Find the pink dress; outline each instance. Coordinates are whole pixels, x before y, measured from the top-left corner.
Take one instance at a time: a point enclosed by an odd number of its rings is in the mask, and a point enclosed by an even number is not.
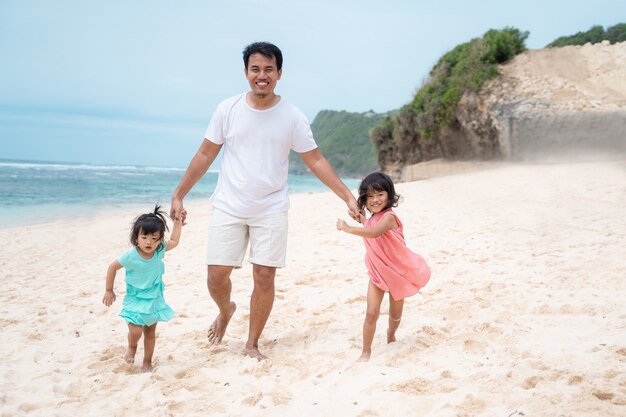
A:
[[[393,210],[389,208],[367,219],[364,226],[368,228],[374,227],[382,220],[385,215],[394,215],[399,227],[395,229],[390,229],[376,238],[364,238],[366,249],[365,261],[371,281],[381,290],[390,292],[393,299],[398,301],[415,294],[428,282],[431,274],[430,268],[421,256],[411,251],[406,245],[403,233],[402,223]]]

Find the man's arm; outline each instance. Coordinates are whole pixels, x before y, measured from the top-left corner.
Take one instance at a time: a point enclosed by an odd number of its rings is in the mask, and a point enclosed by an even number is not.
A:
[[[350,216],[354,219],[358,220],[359,209],[355,198],[352,193],[336,174],[331,165],[318,148],[313,150],[299,154],[312,173],[346,203],[349,209]]]
[[[219,153],[221,146],[214,143],[209,140],[204,139],[200,147],[190,163],[182,179],[173,194],[171,205],[170,216],[174,221],[182,216],[184,221],[184,214],[183,199],[190,190],[207,171]]]

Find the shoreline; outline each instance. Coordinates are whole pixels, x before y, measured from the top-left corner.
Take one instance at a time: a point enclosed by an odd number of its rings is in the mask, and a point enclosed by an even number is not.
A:
[[[489,161],[457,161],[437,159],[407,166],[403,168],[398,184],[430,180],[443,177],[454,176],[461,176],[478,172],[491,171],[508,167],[556,166],[567,164],[579,164],[584,165],[602,163],[622,163],[626,161],[626,155],[612,155],[598,154],[580,158],[559,159],[555,158],[546,158],[542,160],[514,161],[495,160]],[[76,219],[85,219],[95,215],[100,216],[110,213],[138,211],[137,213],[151,210],[156,203],[161,204],[164,208],[169,209],[169,196],[165,204],[158,201],[147,205],[139,201],[127,202],[118,201],[113,203],[108,202],[88,203],[67,203],[36,205],[28,207],[23,211],[16,215],[7,209],[0,209],[0,230],[14,229],[24,227],[69,221]],[[318,190],[289,190],[290,198],[299,194],[314,194],[333,193],[326,188]],[[210,206],[210,196],[203,197],[188,196],[185,204],[204,204]],[[348,178],[342,180],[355,183],[352,189],[355,194],[358,183],[356,179]],[[9,224],[9,222],[19,222],[19,224]],[[50,214],[49,207],[54,207]]]
[[[94,215],[99,216],[109,213],[137,211],[138,214],[150,211],[158,203],[169,211],[169,207],[170,201],[168,196],[166,203],[158,201],[148,204],[143,203],[139,201],[127,202],[117,202],[113,203],[101,202],[95,204],[91,203],[72,203],[48,204],[32,206],[25,208],[15,207],[15,210],[19,210],[16,215],[7,208],[0,209],[0,230],[9,229],[67,221],[74,219],[84,219]],[[205,204],[210,205],[210,197],[189,197],[185,200],[185,204]],[[290,198],[295,195],[300,194],[313,194],[331,192],[327,190],[305,190],[289,191]],[[51,206],[55,208],[50,211]]]
[[[157,202],[164,206],[169,205],[171,194],[182,178],[184,170],[176,168],[142,167],[135,166],[76,164],[49,162],[0,160],[0,228],[12,227],[13,225],[40,224],[69,217],[82,216],[113,210],[140,207],[149,202],[153,208]],[[327,189],[314,175],[298,175],[290,174],[288,178],[289,193],[292,195],[301,192],[315,192]],[[209,199],[217,183],[217,173],[209,170],[187,196],[185,200]],[[350,178],[343,178],[348,186],[354,186],[358,180]]]

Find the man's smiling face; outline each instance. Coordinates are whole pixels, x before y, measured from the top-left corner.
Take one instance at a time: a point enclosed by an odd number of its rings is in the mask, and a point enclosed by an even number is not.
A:
[[[258,53],[250,55],[248,62],[248,66],[245,70],[245,74],[254,95],[259,98],[264,98],[269,96],[273,96],[277,81],[280,80],[282,73],[282,69],[278,71],[275,57],[270,58]]]

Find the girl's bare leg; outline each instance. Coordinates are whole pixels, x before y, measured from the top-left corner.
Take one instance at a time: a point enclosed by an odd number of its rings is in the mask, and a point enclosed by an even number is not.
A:
[[[154,351],[156,339],[156,329],[157,323],[150,326],[143,326],[144,340],[144,356],[142,368],[143,371],[153,371],[152,360]]]
[[[396,341],[395,333],[399,326],[401,320],[403,309],[404,300],[394,300],[390,293],[389,296],[389,323],[387,333],[387,343],[391,343]]]
[[[124,357],[125,362],[130,364],[134,363],[137,347],[138,342],[141,337],[142,333],[142,326],[135,325],[131,323],[128,323],[128,327],[129,331],[128,336],[128,347]]]
[[[363,326],[363,344],[362,353],[357,362],[364,362],[368,361],[371,355],[371,348],[376,328],[376,323],[379,316],[381,303],[385,293],[377,287],[369,280],[367,295],[367,307],[366,314]]]

